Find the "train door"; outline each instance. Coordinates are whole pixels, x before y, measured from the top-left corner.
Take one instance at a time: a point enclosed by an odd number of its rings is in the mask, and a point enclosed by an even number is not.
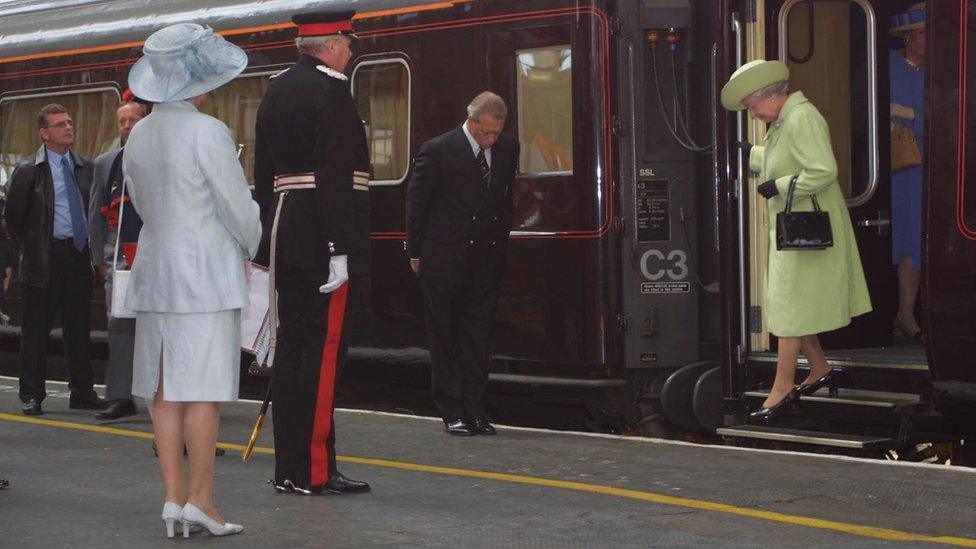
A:
[[[787,414],[770,422],[719,428],[716,433],[733,440],[756,439],[860,449],[900,448],[910,444],[913,416],[926,412],[930,396],[928,363],[924,348],[917,341],[892,341],[892,324],[898,300],[896,271],[892,263],[889,77],[890,49],[897,46],[887,32],[892,13],[902,12],[910,3],[873,0],[757,0],[732,3],[729,69],[757,58],[780,59],[790,67],[790,92],[801,90],[826,118],[838,167],[838,181],[845,194],[874,311],[856,318],[849,326],[820,336],[831,365],[842,370],[828,390],[801,398],[802,414]],[[724,338],[725,394],[729,401],[727,424],[738,423],[746,409],[755,409],[766,397],[776,369],[776,338],[764,330],[764,304],[767,239],[765,201],[755,196],[754,188],[759,182],[748,173],[742,157],[738,158],[738,190],[730,219],[739,224],[738,239],[723,245],[723,253],[737,258],[737,272],[725,278],[735,281],[736,295],[727,297]],[[733,117],[737,137],[761,143],[767,126],[740,113]]]
[[[776,57],[786,62],[791,71],[791,87],[803,91],[824,115],[828,122],[838,166],[838,179],[846,197],[858,244],[863,269],[871,292],[873,311],[855,318],[849,327],[822,336],[826,348],[850,348],[883,347],[889,344],[897,294],[891,261],[891,200],[888,165],[886,154],[889,131],[885,109],[888,104],[887,81],[888,8],[865,0],[806,1],[786,0],[775,14]]]
[[[873,306],[872,312],[855,318],[849,326],[821,336],[825,348],[854,361],[881,362],[909,362],[916,366],[925,364],[924,352],[919,344],[892,346],[892,321],[895,316],[898,296],[896,272],[891,260],[891,188],[890,184],[888,62],[891,43],[888,28],[891,13],[899,10],[892,3],[867,0],[772,0],[766,2],[764,24],[754,46],[763,45],[766,57],[784,60],[791,69],[790,90],[802,90],[827,119],[838,168],[838,179],[846,197]],[[767,245],[756,225],[760,216],[753,216],[752,277],[750,312],[750,329],[759,335],[752,340],[754,350],[774,350],[775,344],[763,330],[761,303],[764,257],[760,252]],[[752,139],[759,139],[765,130],[753,125]],[[756,209],[761,209],[763,204],[755,202]]]

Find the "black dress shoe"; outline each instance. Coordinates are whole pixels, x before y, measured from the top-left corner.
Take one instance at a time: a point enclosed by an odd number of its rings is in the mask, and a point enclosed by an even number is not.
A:
[[[110,403],[107,409],[103,411],[95,413],[94,416],[100,420],[113,420],[128,416],[136,415],[138,411],[134,403],[130,398],[123,400],[115,400]]]
[[[778,402],[772,406],[761,408],[749,414],[749,419],[766,421],[771,420],[790,409],[794,402],[799,396],[796,390],[794,389]]]
[[[9,481],[6,479],[0,479],[0,489],[5,489],[9,487]]]
[[[795,391],[797,394],[806,396],[811,395],[823,387],[828,385],[832,379],[834,374],[833,369],[821,377],[811,383],[805,384],[800,384],[796,386]]]
[[[74,409],[101,410],[106,409],[109,405],[108,401],[101,398],[93,392],[90,393],[77,395],[73,393],[70,397],[69,402],[69,408]]]
[[[23,415],[32,416],[37,416],[43,414],[40,401],[32,398],[22,404],[22,411]]]
[[[452,420],[445,420],[445,429],[448,434],[455,436],[473,436],[475,433],[471,425],[465,419],[454,419]]]
[[[494,427],[490,424],[488,420],[484,419],[475,419],[472,425],[472,429],[475,434],[484,435],[495,435],[496,431]]]
[[[336,471],[322,487],[318,488],[313,488],[313,491],[325,491],[337,494],[344,494],[368,492],[371,489],[369,484],[365,482],[353,480],[346,477],[342,474]]]

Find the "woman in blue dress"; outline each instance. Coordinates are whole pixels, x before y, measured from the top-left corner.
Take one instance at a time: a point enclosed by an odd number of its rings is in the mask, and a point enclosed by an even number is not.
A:
[[[920,281],[921,257],[923,165],[905,168],[891,174],[892,228],[892,262],[897,266],[899,293],[898,313],[894,323],[896,333],[915,338],[922,336],[914,311]],[[902,39],[905,48],[890,52],[890,71],[891,123],[909,127],[912,131],[920,151],[924,151],[923,135],[924,115],[925,3],[921,2],[912,5],[906,12],[894,16],[890,33]]]

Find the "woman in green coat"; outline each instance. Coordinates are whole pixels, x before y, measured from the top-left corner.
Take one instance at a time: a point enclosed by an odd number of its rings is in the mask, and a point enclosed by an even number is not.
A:
[[[779,338],[776,376],[770,394],[760,409],[750,414],[753,419],[771,419],[789,407],[790,403],[803,394],[811,394],[827,384],[832,373],[816,334],[847,326],[852,317],[871,311],[870,299],[845,199],[837,181],[837,167],[826,122],[818,110],[800,91],[788,92],[789,69],[780,61],[755,60],[739,68],[723,88],[721,96],[723,106],[730,110],[748,109],[750,115],[770,124],[762,145],[750,146],[746,143],[739,145],[749,149],[749,167],[761,175],[757,192],[767,199],[768,261],[766,292],[767,329]],[[815,195],[822,210],[829,213],[834,246],[819,250],[776,250],[776,215],[785,209],[789,187],[793,176],[797,176],[793,211],[813,210],[811,195]],[[810,363],[810,374],[794,388],[798,356],[801,351]]]

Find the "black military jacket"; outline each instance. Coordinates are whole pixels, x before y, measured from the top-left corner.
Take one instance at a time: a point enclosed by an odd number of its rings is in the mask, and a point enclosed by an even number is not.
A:
[[[470,284],[476,279],[489,285],[499,285],[505,272],[507,243],[512,224],[512,189],[519,156],[519,143],[512,135],[501,134],[493,146],[490,183],[486,189],[471,146],[462,129],[459,127],[423,144],[415,160],[406,200],[407,251],[409,258],[420,259],[420,275],[423,280],[450,286],[462,286]]]
[[[315,190],[291,190],[283,205],[278,224],[276,255],[278,261],[315,271],[322,277],[323,283],[327,280],[329,259],[334,255],[348,255],[352,265],[363,252],[363,237],[356,219],[357,201],[353,184],[353,171],[364,171],[362,163],[368,155],[363,123],[357,112],[347,81],[328,74],[320,60],[303,54],[291,68],[273,78],[259,108],[256,127],[255,194],[265,220],[262,244],[256,261],[267,264],[273,218],[279,196],[273,193],[275,175],[314,173]],[[368,219],[365,239],[368,254]]]

